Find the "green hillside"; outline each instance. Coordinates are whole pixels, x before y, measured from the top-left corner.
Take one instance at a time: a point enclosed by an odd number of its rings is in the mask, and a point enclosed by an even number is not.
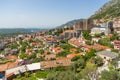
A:
[[[120,16],[120,0],[112,0],[107,3],[96,12],[91,18],[96,19],[102,19],[102,18],[110,20],[108,19],[112,19]]]

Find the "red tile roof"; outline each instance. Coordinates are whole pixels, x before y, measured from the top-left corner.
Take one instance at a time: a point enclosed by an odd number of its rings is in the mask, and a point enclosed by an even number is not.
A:
[[[18,62],[10,63],[12,62],[0,65],[0,71],[4,71],[9,69],[14,68],[18,66]]]
[[[77,32],[74,30],[67,30],[64,32],[70,33]]]
[[[18,58],[16,56],[12,55],[9,55],[5,58],[10,59],[17,60]]]
[[[48,41],[51,41],[53,39],[49,37],[46,37],[47,42]]]
[[[13,72],[11,73],[7,75],[6,74],[6,78],[8,78],[15,75],[14,74]]]
[[[68,56],[66,57],[71,59],[76,56],[82,56],[82,53],[74,54],[75,53],[67,55]]]
[[[54,53],[60,53],[62,50],[62,48],[58,47],[52,49],[56,52]]]
[[[51,61],[45,61],[41,62],[41,68],[51,68],[59,66],[70,66],[71,64],[71,60],[66,58],[65,60],[65,58],[61,59],[63,58],[57,60]]]

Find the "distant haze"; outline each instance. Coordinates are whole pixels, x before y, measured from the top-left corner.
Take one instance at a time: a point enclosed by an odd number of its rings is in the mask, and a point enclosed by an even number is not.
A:
[[[53,27],[58,26],[67,22],[68,21],[75,19],[86,18],[90,17],[96,11],[105,3],[109,1],[110,0],[0,0],[0,28],[42,28]]]

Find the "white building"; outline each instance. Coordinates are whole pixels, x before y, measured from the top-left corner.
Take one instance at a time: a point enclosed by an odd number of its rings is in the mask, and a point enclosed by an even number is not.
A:
[[[92,28],[91,31],[91,33],[92,35],[97,34],[103,33],[107,35],[109,32],[108,25],[107,24],[103,24]]]

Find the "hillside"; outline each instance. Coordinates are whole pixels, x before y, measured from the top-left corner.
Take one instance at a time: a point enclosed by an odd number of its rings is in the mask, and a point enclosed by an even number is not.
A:
[[[58,28],[60,28],[66,26],[71,26],[76,22],[80,22],[84,20],[85,19],[74,19],[76,20],[68,21],[68,22],[57,27]]]
[[[103,18],[107,20],[107,19],[110,20],[112,19],[120,16],[120,0],[112,0],[108,2],[104,5],[97,11],[96,12],[91,18],[96,19],[102,19]]]

